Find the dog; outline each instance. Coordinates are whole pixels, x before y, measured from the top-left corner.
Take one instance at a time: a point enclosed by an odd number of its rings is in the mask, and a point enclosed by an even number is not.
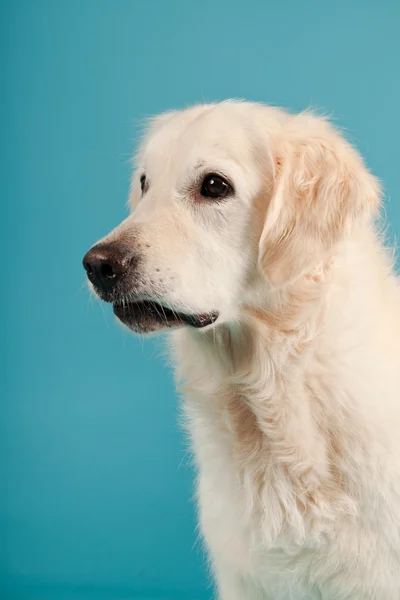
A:
[[[384,246],[379,223],[381,190],[378,180],[368,171],[358,153],[326,119],[311,112],[292,114],[280,109],[250,102],[227,101],[170,112],[150,120],[138,152],[130,196],[131,215],[86,253],[83,262],[91,286],[102,300],[112,303],[116,318],[137,334],[168,331],[198,471],[197,491],[200,524],[220,600],[400,600],[400,292],[393,266],[393,256]]]

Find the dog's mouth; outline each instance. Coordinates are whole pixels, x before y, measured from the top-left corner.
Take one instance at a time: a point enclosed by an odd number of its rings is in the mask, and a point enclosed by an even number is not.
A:
[[[144,301],[126,302],[115,302],[113,306],[115,315],[127,326],[134,331],[141,333],[148,333],[160,330],[166,328],[172,328],[185,326],[189,326],[198,329],[204,328],[214,323],[218,317],[218,313],[214,312],[203,314],[187,314],[174,311],[155,301],[143,300]]]

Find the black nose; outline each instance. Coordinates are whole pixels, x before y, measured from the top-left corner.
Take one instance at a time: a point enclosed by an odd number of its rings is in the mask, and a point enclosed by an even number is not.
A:
[[[116,285],[125,274],[129,265],[128,253],[123,249],[114,244],[102,244],[92,247],[84,257],[82,262],[88,278],[100,292],[109,293]]]

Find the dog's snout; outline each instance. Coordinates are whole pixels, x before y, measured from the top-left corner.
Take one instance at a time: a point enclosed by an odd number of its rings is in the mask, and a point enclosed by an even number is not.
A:
[[[103,244],[92,247],[84,257],[82,262],[88,278],[98,290],[107,293],[111,292],[116,285],[126,272],[130,263],[129,253],[114,244]]]

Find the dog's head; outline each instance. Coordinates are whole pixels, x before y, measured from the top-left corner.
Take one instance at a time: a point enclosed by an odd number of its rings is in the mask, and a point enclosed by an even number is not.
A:
[[[325,120],[310,114],[291,115],[274,108],[242,102],[226,102],[221,104],[200,106],[160,116],[151,122],[138,155],[130,200],[132,214],[85,255],[83,262],[89,279],[98,295],[114,305],[114,311],[121,321],[136,332],[145,333],[168,327],[187,326],[203,328],[240,319],[242,306],[260,303],[260,292],[287,286],[310,271],[328,256],[337,243],[352,232],[359,222],[371,219],[379,204],[379,188],[376,180],[366,169],[357,153]]]

